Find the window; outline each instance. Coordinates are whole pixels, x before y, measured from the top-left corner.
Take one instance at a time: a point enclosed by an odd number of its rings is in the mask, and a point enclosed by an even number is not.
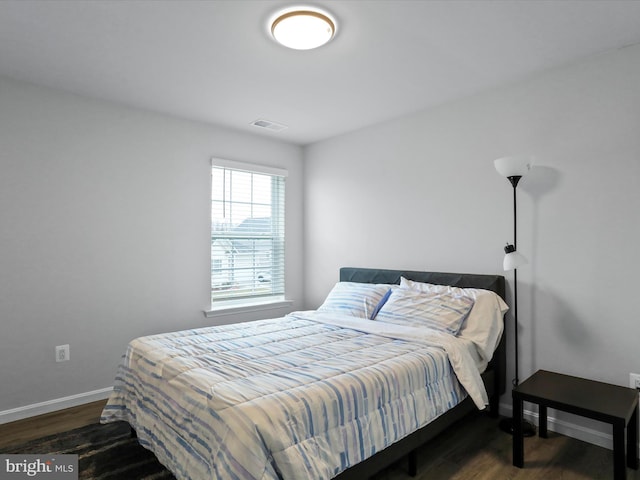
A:
[[[286,171],[214,159],[212,163],[211,246],[211,296],[212,308],[223,306],[235,306],[284,300],[285,289],[284,274],[284,247],[285,219],[284,212]]]

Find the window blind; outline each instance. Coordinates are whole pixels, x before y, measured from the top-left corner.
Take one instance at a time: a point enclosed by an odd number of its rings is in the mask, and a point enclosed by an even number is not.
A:
[[[268,301],[285,298],[284,266],[285,254],[285,183],[286,171],[213,160],[212,165],[211,246],[211,306],[225,302],[236,304],[253,303],[261,299]]]

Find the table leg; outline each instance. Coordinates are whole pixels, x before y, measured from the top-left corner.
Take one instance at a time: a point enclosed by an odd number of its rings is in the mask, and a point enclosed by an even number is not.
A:
[[[523,401],[514,395],[513,396],[513,439],[512,437],[513,445],[513,465],[520,468],[524,467],[524,442],[522,429],[523,415]]]
[[[639,468],[638,453],[638,407],[637,405],[627,426],[627,467],[637,470]]]
[[[626,478],[625,445],[625,439],[624,432],[625,424],[624,419],[617,419],[613,423],[613,443],[614,465],[614,480],[625,480]]]
[[[542,438],[548,438],[547,421],[547,409],[546,405],[539,405],[539,436]]]

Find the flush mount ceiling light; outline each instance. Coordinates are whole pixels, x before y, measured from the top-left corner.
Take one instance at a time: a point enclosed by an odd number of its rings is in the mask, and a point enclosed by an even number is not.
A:
[[[328,13],[314,8],[306,7],[299,7],[282,11],[277,14],[270,24],[271,33],[275,40],[286,47],[299,50],[305,50],[317,48],[325,44],[331,40],[335,34],[336,30],[336,22]]]

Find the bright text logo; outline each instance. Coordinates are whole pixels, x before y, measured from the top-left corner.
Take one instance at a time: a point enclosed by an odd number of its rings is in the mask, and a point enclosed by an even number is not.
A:
[[[78,480],[78,455],[0,455],[0,480],[40,479],[53,480]]]

